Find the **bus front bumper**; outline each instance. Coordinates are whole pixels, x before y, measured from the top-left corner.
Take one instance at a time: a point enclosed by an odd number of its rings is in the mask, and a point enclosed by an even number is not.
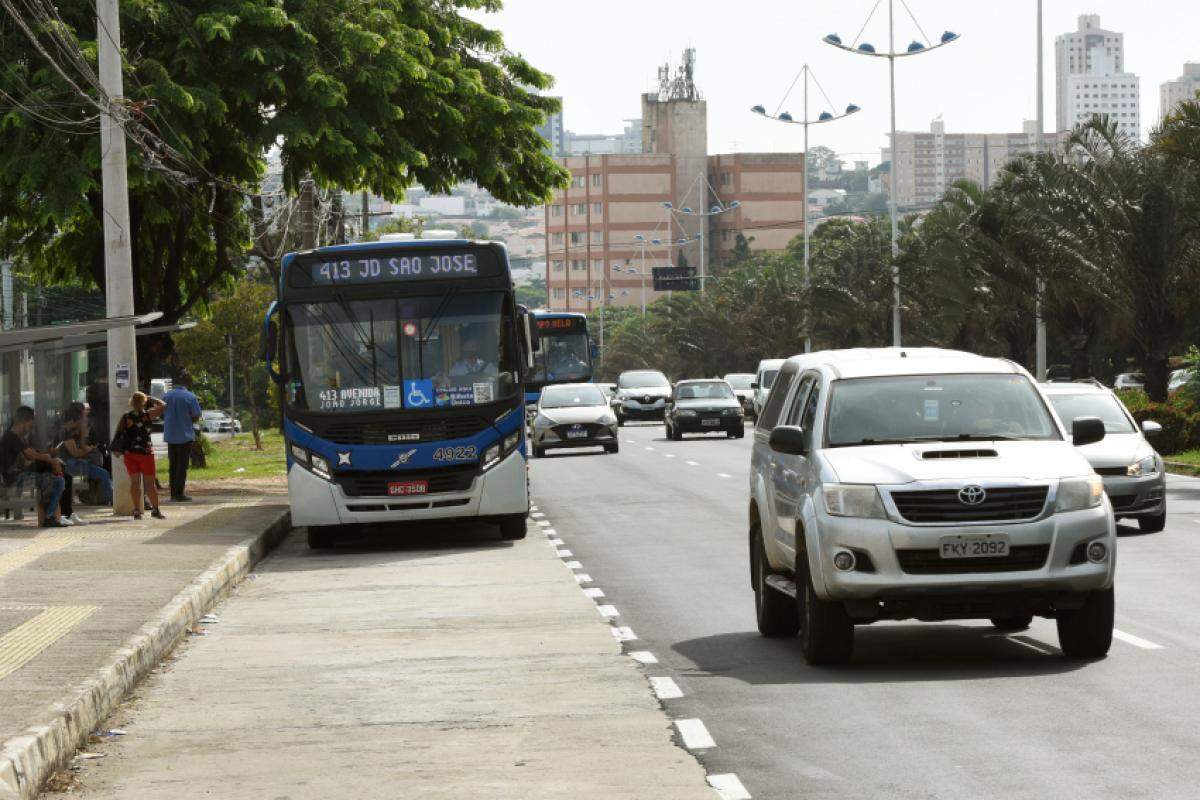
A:
[[[359,524],[379,522],[455,518],[488,518],[527,513],[529,508],[527,469],[525,455],[518,449],[487,471],[474,477],[468,490],[416,496],[350,497],[339,486],[316,475],[298,464],[293,464],[287,474],[292,523],[296,527]],[[398,472],[397,479],[402,480],[405,474]]]

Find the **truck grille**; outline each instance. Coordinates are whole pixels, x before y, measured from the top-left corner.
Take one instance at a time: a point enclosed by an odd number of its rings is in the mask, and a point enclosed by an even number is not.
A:
[[[388,482],[427,480],[429,494],[469,490],[476,472],[476,465],[433,470],[396,472],[386,471],[341,472],[335,474],[334,479],[348,497],[388,497]]]
[[[891,496],[900,515],[909,522],[920,523],[981,522],[1026,520],[1037,517],[1044,508],[1048,491],[1048,486],[987,488],[984,501],[976,505],[967,505],[960,501],[958,490],[892,491]]]
[[[936,548],[922,549],[901,549],[896,551],[900,567],[905,573],[926,575],[1010,572],[1040,569],[1046,562],[1049,552],[1049,545],[1020,545],[1011,547],[1009,555],[1004,557],[990,558],[943,559]]]

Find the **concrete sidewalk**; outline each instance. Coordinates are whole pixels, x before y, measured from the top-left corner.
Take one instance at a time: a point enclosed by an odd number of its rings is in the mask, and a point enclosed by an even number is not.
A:
[[[268,536],[281,534],[286,528],[286,506],[256,498],[216,496],[164,508],[168,520],[117,518],[107,511],[80,509],[92,524],[64,529],[37,529],[30,520],[0,524],[0,799],[34,797],[42,781],[69,762],[76,748],[216,599],[248,570],[268,547]]]
[[[387,529],[321,554],[307,551],[302,532],[292,534],[216,612],[220,621],[181,648],[176,659],[148,679],[131,702],[105,724],[128,732],[91,747],[104,758],[88,762],[78,777],[85,798],[408,798],[637,798],[714,800],[699,762],[672,742],[673,729],[635,662],[623,654],[610,628],[540,532],[516,543],[498,541],[493,526],[438,526]]]

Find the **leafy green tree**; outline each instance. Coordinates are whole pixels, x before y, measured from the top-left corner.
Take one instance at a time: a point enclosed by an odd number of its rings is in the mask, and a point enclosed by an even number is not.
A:
[[[259,189],[267,153],[277,147],[283,170],[281,192],[292,196],[307,177],[323,188],[363,188],[396,200],[415,182],[440,193],[462,180],[473,180],[504,202],[525,206],[542,203],[567,175],[547,154],[536,128],[558,102],[535,93],[551,80],[505,47],[501,35],[463,13],[497,8],[495,0],[255,0],[137,0],[122,4],[126,126],[130,140],[130,218],[135,309],[162,311],[169,324],[192,312],[236,275],[254,241],[248,217],[256,218],[254,237],[272,230]],[[80,280],[104,288],[100,154],[94,104],[104,102],[94,84],[96,41],[95,6],[91,0],[63,0],[53,5],[57,18],[8,19],[0,28],[0,90],[18,101],[0,116],[0,252],[53,281]],[[289,242],[272,237],[272,256]],[[142,339],[143,353],[162,347]]]
[[[260,414],[265,408],[262,395],[253,390],[257,380],[259,388],[263,389],[259,351],[259,339],[263,316],[268,306],[275,296],[273,286],[244,279],[235,284],[231,293],[209,304],[209,316],[198,323],[196,327],[178,335],[177,352],[181,365],[189,369],[220,376],[227,369],[231,353],[234,372],[244,387],[250,387],[246,394],[256,449],[261,449]],[[232,348],[227,344],[226,335],[233,336]]]

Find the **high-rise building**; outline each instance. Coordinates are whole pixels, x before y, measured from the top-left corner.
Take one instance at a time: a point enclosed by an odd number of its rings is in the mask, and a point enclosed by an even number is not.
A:
[[[1066,131],[1098,114],[1109,116],[1116,122],[1120,133],[1136,138],[1140,136],[1140,83],[1137,75],[1125,71],[1123,34],[1101,29],[1099,15],[1081,15],[1078,19],[1078,30],[1057,36],[1055,44],[1056,64],[1056,130]]]
[[[619,134],[578,134],[571,131],[566,132],[566,152],[561,155],[641,154],[642,150],[642,123],[640,119],[627,120],[623,132]]]
[[[566,134],[562,111],[547,115],[546,121],[535,130],[547,141],[549,145],[547,149],[550,155],[557,157],[566,155],[567,151]],[[561,109],[562,97],[554,97],[558,101]]]
[[[734,247],[737,232],[744,230],[753,250],[779,250],[802,231],[803,153],[707,155],[706,105],[693,80],[694,52],[686,52],[683,65],[673,74],[669,67],[660,68],[660,91],[643,95],[639,154],[582,154],[560,160],[573,176],[569,188],[557,192],[545,208],[546,268],[551,309],[587,311],[604,304],[634,306],[655,300],[650,271],[655,267],[676,266],[683,262],[710,275],[712,266]],[[716,205],[726,208],[736,199],[740,207],[717,216],[704,213]]]
[[[1159,123],[1163,121],[1168,114],[1172,112],[1177,105],[1185,101],[1197,101],[1197,95],[1200,91],[1200,63],[1185,63],[1182,76],[1174,80],[1165,82],[1160,87]]]
[[[992,184],[1006,164],[1019,155],[1036,151],[1036,121],[1025,121],[1022,133],[946,133],[944,122],[939,119],[932,121],[929,132],[897,131],[895,148],[885,149],[884,161],[889,160],[892,151],[896,154],[890,170],[896,185],[897,204],[902,208],[917,209],[935,204],[957,180],[969,180],[986,188]],[[1050,149],[1061,147],[1067,135],[1051,133],[1043,135],[1043,148]]]

